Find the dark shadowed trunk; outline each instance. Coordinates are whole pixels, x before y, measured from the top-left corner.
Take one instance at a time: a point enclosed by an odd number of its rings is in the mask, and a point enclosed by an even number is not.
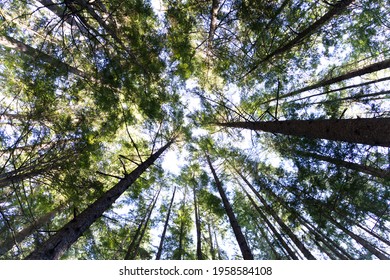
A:
[[[249,74],[258,68],[262,64],[269,61],[271,59],[288,51],[295,46],[301,43],[305,39],[309,37],[316,32],[333,18],[343,13],[346,9],[354,0],[342,0],[335,3],[327,13],[320,18],[305,29],[299,32],[295,38],[289,41],[284,45],[273,51],[266,56],[255,64],[245,75],[245,76]]]
[[[377,249],[367,241],[349,230],[334,219],[330,215],[326,215],[331,223],[332,223],[353,239],[363,247],[369,251],[371,253],[377,257],[382,260],[390,260],[390,258]]]
[[[263,205],[268,214],[270,214],[275,220],[279,225],[284,233],[286,233],[289,237],[304,255],[307,259],[311,260],[315,260],[316,259],[310,252],[306,247],[291,230],[282,220],[276,213],[272,208],[260,194],[255,189],[252,185],[241,173],[237,171],[238,175],[242,178],[252,191],[261,202]]]
[[[383,61],[366,66],[356,70],[351,71],[342,75],[328,79],[320,81],[312,85],[304,87],[300,89],[278,96],[278,98],[273,98],[259,104],[260,105],[269,103],[269,102],[293,96],[307,91],[316,89],[334,84],[340,82],[357,77],[375,72],[385,69],[390,68],[390,59],[388,59]],[[347,89],[353,87],[352,85],[348,87],[341,88],[337,90]],[[369,82],[361,84],[361,86],[369,84]],[[389,79],[386,78],[382,80]],[[333,91],[329,91],[329,93],[331,92]]]
[[[255,208],[259,214],[261,219],[266,223],[268,227],[276,238],[281,246],[285,249],[289,257],[294,260],[298,260],[299,259],[294,252],[290,247],[284,240],[283,238],[276,229],[267,217],[245,189],[241,184],[240,185],[242,189],[245,193],[247,197]]]
[[[161,256],[166,233],[168,227],[170,215],[174,199],[176,190],[176,188],[175,186],[172,196],[167,213],[163,230],[161,237],[159,247],[156,256],[156,260],[160,260]]]
[[[173,142],[173,139],[142,163],[129,174],[122,179],[112,188],[106,192],[98,199],[74,219],[68,223],[54,235],[51,237],[39,247],[34,250],[26,259],[59,259],[66,250],[102,215],[105,211],[109,209],[116,200],[139,178],[141,174],[149,168],[159,157]]]
[[[369,166],[367,166],[338,159],[314,153],[303,151],[296,151],[296,154],[299,155],[307,157],[311,157],[321,161],[325,161],[333,164],[363,173],[374,176],[380,178],[386,179],[390,179],[390,171],[377,168]]]
[[[57,213],[63,209],[65,209],[64,208],[63,204],[55,209],[48,213],[40,217],[36,220],[35,220],[28,226],[19,232],[15,234],[11,237],[6,239],[0,243],[0,256],[11,250],[13,246],[21,242],[35,231],[41,228],[49,222]]]
[[[131,243],[128,248],[127,252],[124,259],[127,260],[132,260],[136,259],[136,257],[139,251],[139,249],[143,239],[151,217],[152,212],[155,207],[157,200],[161,191],[161,187],[158,192],[153,199],[150,206],[149,205],[148,210],[146,216],[146,217],[141,223],[139,229],[141,229],[139,233],[133,239]]]
[[[197,258],[198,260],[202,260],[203,259],[201,243],[201,226],[199,214],[199,210],[197,200],[196,193],[196,189],[194,185],[193,188],[194,203],[195,221],[196,228],[197,244]]]
[[[358,119],[342,119],[320,120],[295,120],[277,121],[255,122],[238,122],[216,123],[218,125],[226,127],[241,128],[281,134],[305,137],[315,139],[324,139],[338,141],[343,141],[351,143],[357,143],[375,146],[381,146],[390,147],[390,118],[360,118]]]
[[[206,155],[207,161],[214,178],[217,187],[223,202],[224,207],[229,219],[231,225],[239,246],[244,259],[247,260],[253,260],[254,258],[245,238],[242,232],[229,201],[224,191],[221,183],[213,167],[210,159],[208,155]]]

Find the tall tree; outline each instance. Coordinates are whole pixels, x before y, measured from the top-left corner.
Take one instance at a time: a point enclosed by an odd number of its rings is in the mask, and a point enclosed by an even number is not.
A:
[[[60,211],[64,208],[64,205],[60,205],[60,206],[35,220],[28,226],[24,228],[20,231],[15,234],[11,237],[6,239],[0,243],[0,255],[4,255],[7,251],[11,250],[14,245],[19,243],[29,236],[35,231],[39,230],[40,229],[46,224]]]
[[[126,254],[124,258],[126,260],[134,260],[139,252],[140,246],[143,239],[150,220],[151,216],[156,204],[158,198],[161,191],[161,187],[153,198],[150,205],[147,210],[146,214],[140,223],[135,233],[132,237],[131,243],[129,245]]]
[[[296,37],[289,41],[285,44],[277,49],[273,51],[254,65],[246,74],[247,75],[257,69],[260,64],[267,62],[272,58],[278,55],[280,55],[286,52],[296,45],[300,43],[305,39],[313,34],[330,20],[334,17],[340,14],[345,11],[345,10],[350,4],[354,2],[354,0],[344,0],[336,2],[336,4],[332,5],[330,10],[316,21],[302,31],[298,32]]]
[[[34,59],[38,59],[43,61],[43,62],[47,63],[53,67],[53,69],[58,69],[66,73],[70,73],[87,79],[87,75],[81,70],[77,68],[67,64],[63,62],[57,58],[47,54],[24,43],[18,40],[7,35],[2,35],[0,38],[0,44],[6,47],[17,50],[29,56]]]
[[[238,174],[247,185],[261,202],[266,210],[277,222],[282,229],[290,238],[299,249],[304,254],[307,259],[312,260],[316,259],[306,247],[304,243],[301,241],[299,239],[292,231],[282,220],[272,208],[253,186],[245,177],[241,172],[238,172]]]
[[[216,124],[224,127],[245,128],[243,129],[259,130],[267,132],[278,133],[287,135],[300,136],[315,139],[324,139],[354,143],[358,143],[376,146],[390,147],[390,136],[386,133],[390,128],[390,118],[360,119],[319,120],[290,120],[282,121],[260,122],[236,122],[216,123]]]
[[[268,103],[272,101],[278,100],[297,95],[304,92],[324,87],[344,81],[350,79],[375,72],[386,69],[390,67],[390,59],[388,59],[383,61],[375,63],[347,73],[341,75],[336,77],[334,77],[320,81],[312,85],[304,87],[300,89],[292,91],[288,93],[280,95],[276,98],[267,100],[262,104]]]
[[[215,183],[218,189],[220,195],[222,199],[226,213],[228,217],[239,246],[243,257],[246,260],[250,260],[254,259],[254,258],[245,238],[238,223],[233,211],[232,206],[231,206],[220,181],[212,164],[209,155],[206,154],[206,158],[210,169],[213,175]]]
[[[129,174],[119,181],[116,185],[106,192],[97,200],[77,216],[43,244],[26,257],[26,259],[59,259],[66,249],[67,249],[88,229],[90,225],[104,213],[115,201],[125,191],[129,188],[148,167],[152,165],[167,148],[172,144],[174,140],[171,140],[148,158]]]
[[[196,189],[194,184],[192,191],[193,190],[194,203],[195,221],[197,241],[196,243],[197,245],[197,251],[196,249],[197,254],[197,258],[198,260],[202,260],[203,259],[201,241],[202,241],[201,228],[200,216],[199,207],[197,200]]]
[[[338,166],[343,167],[361,172],[367,174],[381,178],[385,179],[389,179],[390,177],[390,171],[382,169],[350,162],[343,160],[331,157],[318,154],[304,151],[300,151],[298,150],[296,151],[295,151],[298,155],[310,157],[321,161],[325,161],[334,164]]]
[[[160,241],[158,249],[156,256],[156,260],[160,260],[163,249],[164,242],[166,233],[169,223],[170,216],[175,196],[176,190],[176,186],[173,191],[172,197],[169,205],[165,221],[163,231],[160,238]]]
[[[276,237],[278,241],[281,245],[287,252],[290,258],[294,260],[298,260],[299,259],[295,253],[290,247],[284,240],[282,236],[276,229],[263,212],[246,190],[242,187],[242,188],[245,193],[247,197],[258,212],[261,218],[267,225],[272,232],[272,234]]]

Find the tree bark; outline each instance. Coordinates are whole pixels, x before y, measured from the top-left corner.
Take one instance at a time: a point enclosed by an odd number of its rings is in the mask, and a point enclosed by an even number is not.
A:
[[[157,152],[152,155],[129,174],[127,175],[112,188],[106,192],[98,199],[74,219],[68,223],[54,235],[41,245],[41,247],[35,249],[26,259],[58,259],[106,210],[110,208],[113,203],[139,178],[141,174],[149,168],[169,146],[173,143],[174,139],[173,139],[164,146],[160,148]]]
[[[208,42],[208,48],[211,49],[212,47],[212,43],[216,28],[217,28],[217,18],[220,2],[220,0],[212,0],[212,6],[210,14],[211,14],[210,25],[209,29]]]
[[[271,250],[273,254],[274,255],[276,260],[281,260],[282,258],[282,256],[276,251],[275,247],[272,243],[267,234],[262,227],[260,227],[257,223],[256,226],[260,233],[262,238],[264,238],[267,244]],[[260,239],[260,237],[256,237],[259,239]]]
[[[147,214],[146,219],[142,221],[140,225],[142,229],[138,235],[134,237],[129,247],[128,246],[128,250],[124,259],[127,260],[135,260],[136,257],[138,253],[139,249],[147,228],[151,215],[156,204],[158,198],[161,191],[161,187],[158,192],[155,196],[152,201],[152,203],[149,208]]]
[[[197,258],[198,260],[202,260],[203,259],[201,243],[201,225],[199,216],[199,212],[196,194],[196,189],[194,185],[193,187],[194,204],[195,220],[196,229],[197,243]]]
[[[62,205],[33,221],[31,224],[19,232],[17,233],[12,237],[8,238],[1,242],[0,247],[0,256],[3,255],[13,248],[12,247],[16,244],[20,243],[26,238],[32,234],[35,231],[41,228],[46,224],[60,211],[64,208],[64,205]]]
[[[89,32],[82,24],[78,23],[75,19],[75,15],[72,14],[74,13],[67,13],[66,11],[67,7],[62,8],[59,4],[55,3],[50,0],[38,0],[41,4],[52,12],[58,17],[62,20],[69,24],[71,27],[75,24],[76,24],[80,31],[85,35],[89,33]]]
[[[262,188],[268,192],[266,193],[270,195],[287,210],[292,213],[296,215],[301,224],[305,226],[310,232],[313,236],[324,243],[329,249],[332,253],[340,259],[343,260],[353,259],[353,257],[351,256],[343,249],[336,243],[326,236],[325,236],[314,226],[305,218],[301,215],[293,208],[287,205],[287,203],[278,196],[270,189],[266,187]]]
[[[386,179],[390,179],[390,171],[385,170],[378,168],[372,167],[350,162],[335,158],[318,154],[310,152],[302,151],[297,150],[295,154],[307,157],[311,157],[321,161],[325,161],[333,164],[360,172],[380,178]]]
[[[369,251],[371,253],[377,257],[382,260],[390,260],[390,258],[378,250],[368,242],[364,239],[354,233],[346,228],[335,220],[329,215],[326,216],[328,217],[330,222],[332,223],[352,238],[363,247]]]
[[[357,119],[342,119],[320,120],[294,120],[278,121],[256,122],[238,122],[216,123],[216,125],[226,127],[241,128],[255,130],[259,130],[267,132],[311,138],[312,139],[324,139],[338,141],[343,141],[351,143],[357,143],[375,146],[379,146],[390,147],[390,118],[359,118]]]
[[[240,185],[243,190],[248,198],[259,214],[262,220],[264,221],[275,236],[281,245],[287,252],[290,258],[294,260],[298,260],[299,259],[294,252],[288,245],[284,240],[283,238],[272,224],[267,217],[262,211],[249,194],[243,187],[244,186]]]
[[[248,180],[239,172],[237,172],[238,174],[244,181],[249,187],[256,196],[260,200],[263,205],[265,209],[275,220],[279,225],[281,228],[289,237],[304,255],[307,259],[311,260],[315,260],[316,259],[310,252],[306,247],[291,230],[281,219],[272,208],[273,207],[269,206],[265,199],[259,194]]]
[[[176,189],[176,187],[175,186],[173,193],[169,206],[163,230],[161,237],[159,247],[156,256],[156,260],[160,260],[161,258],[162,251],[166,233],[168,227],[169,221],[170,216],[173,203],[175,195]]]
[[[213,243],[213,239],[211,229],[210,223],[208,221],[207,225],[209,236],[209,240],[210,250],[211,258],[212,260],[216,260],[216,254]]]
[[[375,63],[347,73],[328,79],[320,81],[312,85],[304,87],[300,89],[284,94],[278,96],[278,98],[273,98],[259,104],[260,105],[269,103],[278,99],[283,99],[289,97],[311,90],[317,89],[326,86],[330,85],[350,79],[375,72],[389,68],[390,68],[390,59],[388,59],[383,61]],[[350,87],[345,87],[338,90],[352,87],[351,85]]]
[[[224,205],[225,210],[227,214],[234,233],[241,251],[242,255],[245,260],[253,260],[254,258],[245,238],[243,234],[230,204],[220,181],[213,167],[210,159],[208,155],[206,155],[207,161],[214,178],[217,187]]]
[[[300,32],[295,38],[289,41],[281,47],[273,51],[258,62],[243,76],[246,76],[258,68],[262,64],[269,61],[276,56],[280,55],[288,51],[308,37],[309,37],[316,32],[323,26],[333,18],[343,13],[346,9],[354,0],[342,0],[334,4],[330,10],[324,15],[312,24],[305,29]]]
[[[83,78],[87,78],[86,74],[82,71],[78,69],[63,62],[57,58],[53,57],[22,42],[9,36],[5,35],[0,35],[0,44],[6,47],[17,50],[35,59],[39,59],[49,64],[54,68],[57,68],[66,73],[71,73],[75,75],[79,76]]]

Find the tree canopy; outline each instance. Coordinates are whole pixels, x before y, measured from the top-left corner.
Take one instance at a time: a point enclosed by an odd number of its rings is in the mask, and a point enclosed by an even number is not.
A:
[[[211,0],[207,1],[189,0],[115,1],[97,0],[0,0],[0,259],[200,259],[390,259],[390,17],[388,0],[337,0],[323,1],[301,0]]]

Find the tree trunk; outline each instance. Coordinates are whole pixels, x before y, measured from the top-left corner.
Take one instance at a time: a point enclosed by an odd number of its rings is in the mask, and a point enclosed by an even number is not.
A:
[[[311,90],[317,89],[326,86],[330,85],[350,79],[375,72],[389,68],[390,68],[390,59],[388,59],[383,61],[369,65],[342,75],[328,79],[320,81],[312,85],[304,87],[300,89],[281,95],[277,98],[270,99],[266,101],[259,104],[260,105],[269,103],[278,99],[283,99],[289,97]],[[339,90],[345,89],[350,87],[340,88]]]
[[[194,204],[195,220],[196,229],[197,243],[197,258],[198,260],[202,260],[203,258],[201,244],[201,225],[199,216],[199,212],[196,194],[196,189],[194,185],[193,187]]]
[[[246,76],[255,70],[262,64],[269,61],[276,56],[280,55],[288,51],[308,37],[309,37],[317,31],[334,17],[343,13],[346,9],[354,0],[343,0],[336,2],[328,12],[312,24],[305,29],[298,33],[298,34],[295,38],[291,40],[281,47],[273,51],[258,62],[243,76]]]
[[[136,242],[134,242],[134,246],[129,246],[128,252],[127,253],[125,257],[125,260],[135,260],[137,255],[139,251],[140,246],[145,234],[151,215],[156,204],[158,198],[161,191],[161,187],[158,192],[155,196],[152,202],[152,204],[149,208],[146,219],[143,223],[141,223],[142,230],[139,235],[138,234],[137,238],[132,239]]]
[[[75,0],[76,4],[77,3],[83,8],[98,22],[101,27],[105,29],[108,34],[116,41],[121,45],[123,45],[123,42],[117,36],[116,31],[115,31],[112,23],[110,23],[111,25],[110,27],[107,23],[107,19],[104,19],[100,17],[93,8],[87,1],[83,0]]]
[[[281,219],[272,208],[268,204],[265,199],[261,196],[244,176],[239,172],[237,172],[241,178],[242,178],[252,191],[259,199],[263,205],[265,209],[275,220],[279,225],[283,231],[287,234],[294,243],[304,255],[307,259],[311,260],[315,260],[316,259],[305,246],[291,230]]]
[[[386,95],[390,94],[390,90],[386,90],[388,91],[382,91],[366,94],[360,94],[342,98],[327,100],[320,101],[318,102],[306,103],[306,106],[308,106],[320,104],[327,104],[345,101],[348,100],[353,100],[353,102],[358,102],[362,103],[369,100],[376,100],[385,99],[389,98],[385,96],[381,97],[378,97],[382,95]],[[370,98],[372,97],[377,97],[375,98]],[[296,101],[298,100],[294,100],[294,102]]]
[[[247,197],[255,208],[259,214],[261,218],[267,225],[277,239],[280,244],[287,252],[290,258],[294,260],[298,260],[299,259],[294,252],[288,245],[284,240],[282,236],[279,233],[260,208],[255,202],[249,194],[241,184],[240,185],[242,189],[245,193]]]
[[[81,7],[86,9],[86,10],[99,24],[114,40],[114,41],[122,47],[132,59],[133,64],[134,63],[142,69],[142,65],[138,63],[138,61],[137,57],[130,48],[125,46],[124,42],[119,38],[113,24],[111,24],[111,26],[106,23],[106,20],[103,20],[95,11],[87,1],[83,0],[75,0]]]
[[[317,238],[311,238],[311,239],[314,243],[320,250],[321,252],[326,254],[331,260],[335,260],[337,259],[335,255],[333,254],[331,250],[330,251],[323,246],[326,244],[321,244]],[[307,228],[307,230],[306,230],[302,228],[303,232],[308,236],[313,234],[313,232]]]
[[[264,132],[278,133],[286,135],[300,136],[315,139],[324,139],[338,141],[343,141],[351,143],[357,143],[375,146],[379,146],[390,147],[390,118],[360,118],[358,119],[343,119],[321,120],[294,120],[278,121],[256,122],[239,122],[217,123],[216,124],[221,126],[266,131]]]
[[[51,149],[57,148],[63,150],[66,148],[66,144],[72,141],[77,141],[81,139],[77,137],[71,137],[73,138],[57,140],[49,142],[45,142],[30,144],[28,144],[21,146],[10,147],[0,150],[0,154],[11,153],[12,153],[16,151],[27,152],[31,152],[32,150],[43,151],[47,152]]]
[[[131,241],[128,247],[127,248],[126,253],[124,259],[126,260],[130,260],[130,256],[136,246],[136,243],[139,237],[143,226],[146,219],[147,214],[146,212],[142,219],[138,225],[137,229],[134,234],[131,238]],[[149,209],[153,203],[153,200],[146,211],[149,212]]]
[[[364,239],[354,233],[346,228],[335,220],[329,215],[326,216],[328,217],[330,222],[332,223],[340,229],[346,234],[352,238],[371,253],[377,257],[382,260],[390,260],[390,258],[378,250],[368,242]]]
[[[157,152],[152,155],[129,174],[122,179],[112,188],[106,192],[98,199],[74,219],[68,223],[54,235],[44,242],[41,247],[35,249],[26,259],[58,259],[106,210],[110,208],[113,203],[139,178],[142,173],[148,169],[173,142],[174,138],[164,146],[160,148]]]
[[[221,183],[213,167],[209,157],[210,156],[206,155],[207,161],[208,163],[214,178],[215,182],[223,202],[224,207],[229,219],[231,225],[239,246],[244,259],[247,260],[253,260],[254,258],[245,238],[238,223],[231,206],[226,195]]]
[[[351,256],[335,242],[324,235],[320,232],[313,226],[306,221],[305,222],[304,218],[298,217],[298,218],[305,227],[314,235],[316,239],[320,240],[324,244],[325,244],[334,255],[341,260],[345,260],[352,259],[354,258]]]
[[[212,47],[212,43],[215,31],[217,27],[217,18],[220,2],[220,0],[212,0],[212,6],[210,14],[211,14],[210,25],[209,29],[208,42],[208,48],[211,49]]]
[[[281,260],[282,258],[278,252],[276,251],[275,247],[272,243],[267,234],[262,227],[258,226],[260,225],[256,223],[256,226],[260,233],[262,237],[263,238],[264,238],[267,244],[271,250],[273,254],[274,255],[276,260]],[[256,238],[260,239],[259,237]],[[257,233],[256,234],[257,236]]]
[[[30,171],[25,173],[19,174],[18,170],[5,173],[2,174],[0,178],[0,188],[3,188],[10,185],[23,181],[23,180],[32,178],[44,173],[47,171],[52,170],[59,167],[59,164],[52,164],[45,167],[39,168],[38,169],[36,165],[31,168],[35,168]]]
[[[46,224],[60,211],[65,207],[62,205],[48,213],[40,217],[36,220],[35,220],[28,226],[13,236],[1,242],[0,247],[0,256],[3,255],[10,250],[11,250],[14,245],[21,242],[35,231],[41,228]]]
[[[322,202],[317,200],[313,197],[309,198],[317,203],[319,209],[323,206],[330,212],[322,212],[325,217],[333,224],[347,235],[353,239],[358,243],[368,250],[370,252],[375,255],[380,259],[390,259],[378,250],[368,242],[362,238],[346,228],[339,223],[332,217],[328,213],[334,212],[335,210]],[[346,252],[340,247],[337,248],[346,256],[351,259],[354,259]],[[290,189],[290,192],[296,196],[299,197],[300,193],[295,190],[294,191]],[[335,245],[334,241],[331,240],[325,235],[322,236],[329,241],[334,243],[334,247]],[[343,217],[344,220],[347,217]]]
[[[214,229],[214,235],[215,243],[218,255],[218,260],[222,260],[222,258],[221,251],[219,246],[217,237],[216,232]]]
[[[83,78],[87,78],[86,74],[82,71],[78,69],[63,62],[57,58],[53,57],[22,42],[6,35],[0,35],[0,44],[6,47],[17,50],[29,56],[34,59],[39,59],[51,65],[54,69],[56,68],[67,73],[71,73],[75,75],[79,76]]]
[[[378,168],[372,167],[350,162],[335,158],[314,153],[302,151],[296,151],[296,154],[299,155],[307,157],[311,157],[321,161],[325,161],[333,164],[360,172],[380,178],[386,179],[390,179],[390,171],[385,170]]]
[[[315,226],[311,225],[311,223],[294,209],[287,205],[287,203],[274,193],[271,189],[264,187],[263,189],[267,191],[267,194],[271,195],[276,201],[285,207],[285,209],[292,213],[296,215],[301,224],[305,226],[315,238],[319,240],[328,247],[331,252],[340,259],[343,260],[353,259],[353,257],[351,256],[343,249],[336,243],[320,232],[316,228]]]
[[[183,218],[181,218],[180,221],[179,239],[178,256],[177,260],[182,260],[183,258],[183,248],[184,232],[184,225]]]
[[[216,260],[216,253],[214,247],[212,234],[211,229],[210,223],[208,222],[207,224],[209,236],[209,240],[210,250],[211,258],[212,260]]]
[[[60,7],[61,4],[54,3],[50,0],[38,0],[41,4],[52,12],[58,17],[62,20],[69,24],[72,28],[76,23],[78,29],[79,29],[82,34],[87,35],[91,32],[84,26],[87,23],[83,21],[85,20],[80,20],[82,21],[81,23],[77,22],[75,18],[76,18],[72,11],[71,13],[66,13],[66,9],[69,9],[64,7],[64,8]],[[91,27],[88,24],[87,27]]]
[[[176,190],[176,188],[175,186],[173,193],[169,206],[165,222],[163,231],[161,237],[159,246],[158,251],[156,255],[156,260],[160,260],[161,256],[166,233],[168,227],[170,215],[174,199]]]
[[[357,227],[358,227],[366,232],[372,236],[376,238],[389,246],[390,246],[390,241],[377,234],[374,232],[373,232],[359,224],[355,223]]]

